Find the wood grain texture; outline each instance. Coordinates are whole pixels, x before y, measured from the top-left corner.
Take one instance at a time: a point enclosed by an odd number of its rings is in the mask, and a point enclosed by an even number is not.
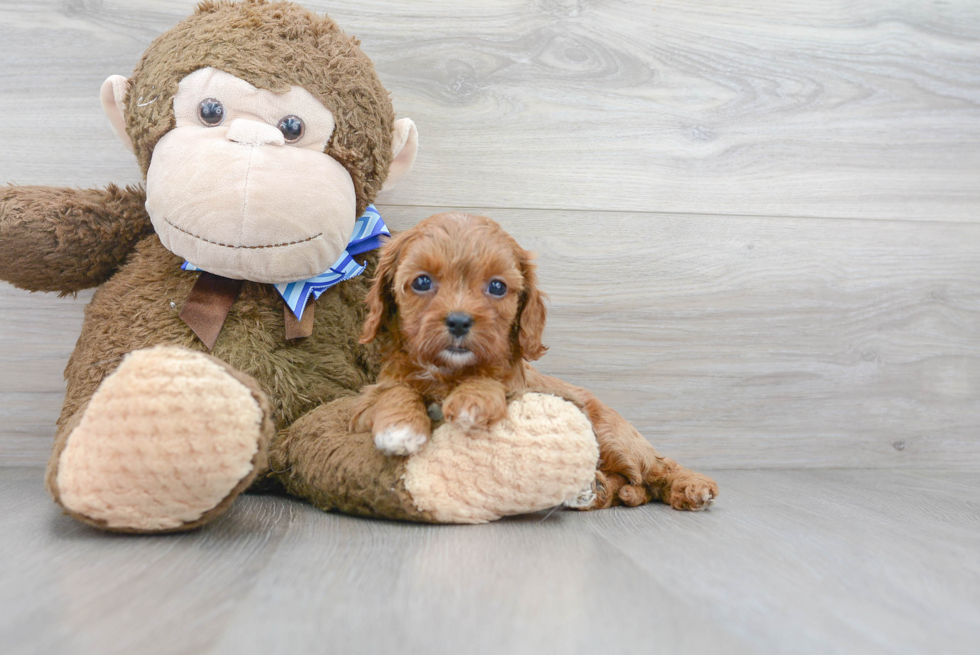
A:
[[[538,252],[541,283],[553,301],[544,343],[552,348],[539,365],[544,371],[589,388],[634,423],[659,450],[694,466],[715,468],[891,466],[980,467],[980,260],[980,225],[966,224],[515,210],[473,210],[491,214],[526,247]],[[442,208],[387,208],[386,213],[396,227],[410,225]]]
[[[527,247],[538,252],[541,283],[552,299],[546,339],[551,349],[540,363],[542,370],[589,388],[633,422],[662,452],[691,465],[718,468],[793,467],[980,467],[980,414],[976,411],[980,390],[980,225],[966,224],[477,209],[497,219]],[[28,294],[4,287],[0,292],[0,399],[9,427],[0,442],[0,462],[38,464],[46,459],[63,388],[61,372],[79,331],[83,301]],[[404,228],[443,208],[380,207],[394,228]]]
[[[664,452],[696,466],[911,466],[976,468],[980,463],[980,339],[978,335],[980,171],[980,6],[970,2],[783,3],[777,13],[768,3],[583,3],[562,0],[402,4],[384,1],[313,3],[361,38],[401,111],[420,123],[422,148],[416,171],[384,199],[386,215],[401,228],[441,208],[472,207],[497,219],[540,254],[544,284],[554,300],[544,370],[589,387],[630,419]],[[193,1],[0,2],[0,182],[83,185],[139,181],[133,157],[115,141],[98,105],[97,89],[108,73],[128,72],[151,40],[191,11]],[[85,296],[73,301],[24,293],[0,286],[0,419],[0,463],[32,465],[45,461],[63,390],[61,372],[78,335]],[[851,215],[877,221],[828,219]]]
[[[0,465],[35,465],[46,462],[53,442],[54,424],[60,412],[65,390],[63,371],[81,331],[84,307],[92,295],[91,291],[80,293],[77,297],[60,298],[55,294],[29,293],[2,283],[0,287],[0,425]]]
[[[332,0],[305,3],[330,14],[364,43],[401,114],[420,125],[421,151],[416,170],[383,200],[386,219],[401,229],[439,209],[473,208],[498,220],[540,256],[542,282],[553,299],[543,370],[590,387],[638,426],[662,451],[696,467],[808,467],[812,470],[716,471],[723,495],[712,510],[698,516],[661,507],[524,517],[480,527],[432,527],[368,521],[321,513],[293,499],[247,495],[224,518],[197,533],[159,538],[104,535],[60,515],[44,492],[39,468],[0,468],[0,639],[4,653],[476,653],[974,653],[980,640],[980,412],[980,4],[966,0],[726,2],[537,0],[465,1]],[[1,0],[0,5],[0,182],[86,186],[139,181],[134,158],[115,141],[99,107],[98,88],[108,74],[129,72],[151,39],[187,15],[197,0]],[[88,292],[75,299],[28,294],[0,284],[0,465],[38,465],[46,459],[63,393],[62,371],[77,337]],[[878,467],[874,470],[815,470],[811,467]]]
[[[978,221],[980,153],[980,4],[968,0],[889,3],[787,0],[776,7],[763,0],[740,2],[526,0],[400,3],[389,0],[307,2],[332,16],[363,41],[402,115],[412,116],[420,127],[422,149],[415,172],[387,198],[393,204],[547,208],[964,221]],[[136,181],[139,174],[130,154],[115,142],[99,108],[98,87],[110,73],[128,73],[152,38],[187,15],[196,1],[49,0],[41,2],[6,2],[0,5],[0,139],[0,181],[85,185]]]
[[[945,653],[951,655],[974,653],[980,636],[980,509],[974,500],[980,489],[977,473],[878,471],[719,471],[722,497],[710,511],[699,514],[675,512],[661,505],[587,513],[537,514],[483,526],[423,526],[365,520],[322,513],[298,501],[269,496],[245,496],[227,516],[199,532],[174,536],[142,537],[105,535],[60,515],[43,491],[40,469],[0,469],[0,494],[7,509],[0,517],[0,634],[6,655],[46,652],[100,654],[325,652],[338,653],[653,653]]]

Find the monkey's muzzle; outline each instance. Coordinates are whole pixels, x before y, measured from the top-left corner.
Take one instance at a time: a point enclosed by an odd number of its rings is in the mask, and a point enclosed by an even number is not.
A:
[[[235,120],[227,127],[210,128],[190,126],[174,128],[157,143],[147,175],[147,211],[163,245],[173,253],[216,275],[265,283],[287,283],[321,274],[336,262],[351,237],[356,217],[356,197],[353,182],[345,167],[323,152],[284,145],[276,128],[246,120]]]

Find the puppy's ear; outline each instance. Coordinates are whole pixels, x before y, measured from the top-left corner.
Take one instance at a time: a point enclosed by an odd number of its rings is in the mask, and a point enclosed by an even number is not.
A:
[[[542,357],[548,348],[541,343],[547,314],[545,303],[546,295],[539,291],[535,266],[532,261],[534,254],[520,248],[519,257],[524,287],[521,293],[516,329],[516,341],[521,356],[528,361],[533,361]]]
[[[373,341],[380,333],[393,331],[392,324],[397,310],[393,290],[394,277],[398,262],[411,237],[411,233],[403,233],[388,241],[383,247],[372,285],[366,297],[369,312],[364,324],[363,331],[359,341],[363,344]]]

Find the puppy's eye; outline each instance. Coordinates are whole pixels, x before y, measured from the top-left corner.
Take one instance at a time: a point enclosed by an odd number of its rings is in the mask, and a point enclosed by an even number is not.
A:
[[[411,284],[411,288],[418,293],[424,293],[432,289],[432,281],[430,277],[426,275],[420,275],[414,279]]]
[[[491,296],[502,297],[507,294],[507,286],[502,280],[493,280],[488,284],[487,291]]]
[[[289,115],[280,120],[277,127],[283,134],[286,142],[295,142],[302,138],[305,131],[305,126],[302,119],[294,115]]]
[[[221,102],[213,98],[208,98],[201,101],[199,108],[199,118],[203,124],[210,127],[219,125],[223,120],[225,115],[223,106]]]

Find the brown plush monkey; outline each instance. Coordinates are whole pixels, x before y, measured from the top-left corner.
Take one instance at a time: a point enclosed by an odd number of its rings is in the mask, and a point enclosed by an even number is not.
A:
[[[137,157],[147,182],[144,188],[91,190],[39,187],[0,188],[0,277],[24,289],[65,293],[100,286],[85,313],[84,328],[65,372],[68,389],[45,482],[54,499],[73,517],[101,528],[124,532],[166,532],[200,527],[226,509],[238,494],[260,479],[278,485],[322,508],[357,514],[409,520],[475,522],[550,507],[575,498],[596,479],[597,441],[582,413],[567,402],[533,393],[519,399],[534,426],[514,422],[512,443],[487,461],[473,435],[446,433],[413,458],[386,457],[375,449],[370,435],[347,433],[352,397],[378,374],[378,354],[358,341],[366,311],[364,300],[376,257],[353,246],[376,193],[410,169],[418,146],[415,128],[409,119],[395,120],[390,101],[369,60],[333,21],[292,4],[254,0],[240,3],[204,2],[194,15],[153,41],[129,79],[113,75],[102,88],[102,101],[114,129]],[[699,478],[665,488],[661,461],[642,438],[603,441],[598,435],[605,468],[590,508],[688,494],[691,509],[706,505],[717,489]],[[290,307],[288,285],[334,271],[342,281]]]

